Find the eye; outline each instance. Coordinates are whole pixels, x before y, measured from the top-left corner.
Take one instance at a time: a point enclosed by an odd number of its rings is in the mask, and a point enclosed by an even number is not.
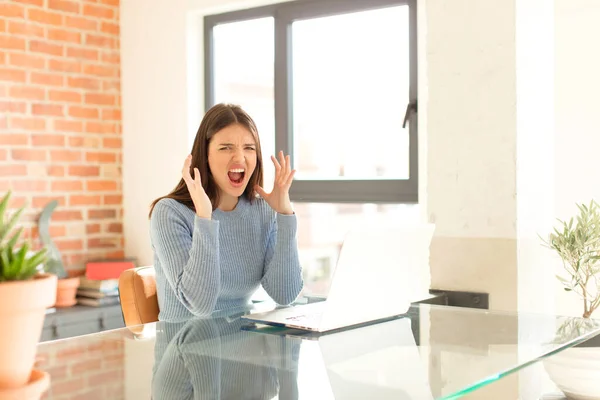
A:
[[[251,151],[255,151],[256,150],[254,146],[248,146],[244,149]]]

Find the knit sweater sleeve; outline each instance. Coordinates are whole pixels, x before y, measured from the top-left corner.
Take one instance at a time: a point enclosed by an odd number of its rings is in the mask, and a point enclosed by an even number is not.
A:
[[[203,219],[195,215],[193,232],[190,231],[181,212],[167,202],[161,201],[156,204],[151,218],[150,229],[152,242],[166,279],[177,299],[181,303],[193,314],[199,316],[207,316],[213,312],[220,290],[219,238],[219,221]]]
[[[271,227],[265,260],[264,273],[261,282],[264,289],[275,302],[282,305],[291,304],[298,296],[303,286],[303,282],[301,269],[299,261],[296,238],[297,226],[296,215],[287,215],[277,214],[274,222]]]

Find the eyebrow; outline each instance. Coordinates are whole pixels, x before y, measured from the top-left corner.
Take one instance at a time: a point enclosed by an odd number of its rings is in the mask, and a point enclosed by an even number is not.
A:
[[[232,143],[223,143],[219,144],[219,146],[234,146],[234,144]],[[244,146],[256,146],[256,144],[254,143],[246,143],[248,144],[244,144]]]

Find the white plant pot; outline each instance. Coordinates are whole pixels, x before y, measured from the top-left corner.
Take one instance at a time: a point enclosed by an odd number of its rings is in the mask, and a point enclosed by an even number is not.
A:
[[[551,379],[569,400],[600,400],[600,347],[574,347],[563,351],[544,360],[544,366]]]

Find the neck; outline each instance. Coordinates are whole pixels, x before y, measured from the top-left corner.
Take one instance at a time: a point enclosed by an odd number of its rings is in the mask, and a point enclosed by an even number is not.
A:
[[[220,210],[225,211],[230,211],[234,210],[237,205],[238,201],[238,198],[224,193],[221,193],[220,200],[218,207]]]

